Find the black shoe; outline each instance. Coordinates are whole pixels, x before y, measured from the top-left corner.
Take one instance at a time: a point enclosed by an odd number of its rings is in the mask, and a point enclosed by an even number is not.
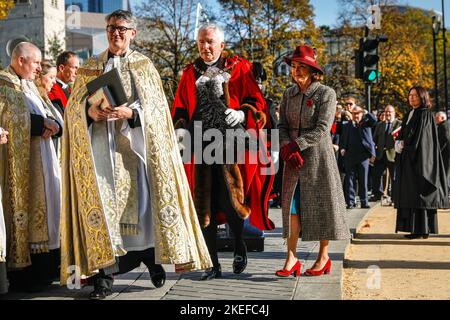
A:
[[[149,271],[152,284],[157,288],[160,288],[164,286],[166,279],[166,273],[162,266],[158,264],[155,264],[149,268]]]
[[[370,199],[369,197],[369,202],[376,202],[381,200],[381,196],[379,195],[373,195]]]
[[[89,298],[91,300],[102,300],[106,298],[108,296],[112,294],[112,291],[104,287],[97,287],[90,293]]]
[[[24,286],[26,287],[22,289],[24,290],[17,290],[20,291],[30,293],[39,293],[44,292],[47,288],[48,286],[43,285],[39,284],[30,284],[32,285]],[[13,291],[18,291],[16,290],[10,290]]]
[[[201,276],[200,279],[201,281],[210,280],[217,278],[220,278],[222,275],[221,269],[221,265],[219,264],[220,265],[216,266],[204,271]]]
[[[233,267],[233,271],[235,274],[239,274],[243,272],[246,269],[248,260],[247,259],[247,251],[245,243],[242,245],[243,251],[241,254],[236,253],[234,254]]]
[[[410,235],[405,235],[405,238],[410,239],[418,239],[420,238],[427,239],[429,238],[429,234],[408,234]]]
[[[38,293],[43,292],[46,290],[47,286],[37,283],[24,283],[20,282],[10,281],[8,291],[11,292],[19,292],[34,293]]]
[[[361,207],[361,209],[367,209],[371,208],[370,205],[366,204],[362,204]]]
[[[347,205],[346,209],[347,208],[349,210],[355,209],[357,207],[354,205]]]
[[[271,208],[281,208],[281,202],[277,200],[275,201],[273,201],[270,205]]]

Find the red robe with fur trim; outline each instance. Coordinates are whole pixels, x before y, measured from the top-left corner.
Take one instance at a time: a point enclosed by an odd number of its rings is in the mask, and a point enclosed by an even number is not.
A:
[[[270,119],[265,100],[252,73],[252,65],[244,59],[234,56],[230,58],[225,58],[225,69],[231,68],[227,71],[231,73],[231,78],[229,82],[229,108],[240,110],[244,103],[244,99],[252,98],[253,112],[246,110],[247,129],[257,129],[260,136],[261,134],[260,129],[270,129]],[[275,227],[273,223],[268,217],[268,202],[274,179],[272,162],[265,165],[258,162],[257,164],[239,164],[238,167],[242,178],[243,186],[243,192],[245,205],[250,209],[250,223],[261,230],[271,230]],[[172,117],[174,120],[175,128],[184,127],[189,123],[193,116],[197,105],[196,96],[196,81],[194,69],[194,63],[187,66],[184,70],[176,94],[172,110]],[[186,173],[194,200],[196,199],[194,191],[195,183],[195,167],[192,162],[184,164]],[[261,170],[267,167],[271,167],[272,175],[265,175],[261,174]],[[218,224],[226,223],[223,213],[214,213],[218,215]],[[267,153],[267,146],[263,145],[261,148]],[[180,127],[179,123],[184,123]],[[256,111],[257,117],[254,116]]]

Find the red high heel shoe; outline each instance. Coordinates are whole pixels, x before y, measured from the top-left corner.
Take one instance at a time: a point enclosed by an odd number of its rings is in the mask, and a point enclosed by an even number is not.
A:
[[[301,265],[299,261],[298,259],[296,263],[290,270],[284,269],[276,271],[276,276],[281,277],[288,277],[292,274],[296,277],[301,275]]]
[[[323,268],[324,269],[318,270],[307,269],[304,274],[306,276],[320,276],[324,274],[329,274],[331,270],[331,261],[329,258],[328,260]]]

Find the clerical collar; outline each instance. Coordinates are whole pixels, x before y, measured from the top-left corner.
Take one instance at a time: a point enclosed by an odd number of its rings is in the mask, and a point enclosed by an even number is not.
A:
[[[199,58],[196,59],[193,65],[194,67],[195,74],[195,78],[197,79],[205,73],[209,68],[214,66],[221,70],[224,69],[224,63],[225,59],[220,58],[216,61],[215,61],[213,65],[207,65],[204,61],[203,59]]]
[[[111,52],[108,50],[108,59],[118,57],[125,58],[125,57],[127,53],[124,54],[119,56],[115,55]]]
[[[61,85],[62,89],[66,89],[69,85],[62,81],[61,79],[57,78],[56,77],[56,82],[57,82]]]
[[[211,66],[215,65],[219,60],[220,59],[220,55],[216,60],[209,62],[204,61],[203,59],[203,61],[207,66]]]

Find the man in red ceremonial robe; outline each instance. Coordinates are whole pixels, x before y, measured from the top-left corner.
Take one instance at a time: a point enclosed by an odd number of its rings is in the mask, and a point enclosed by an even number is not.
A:
[[[65,51],[58,56],[56,61],[57,65],[57,77],[56,82],[53,86],[49,94],[49,97],[53,104],[58,110],[62,114],[63,114],[69,98],[71,91],[70,85],[75,82],[77,73],[80,63],[78,56],[74,52],[70,51]]]
[[[261,230],[270,230],[275,227],[268,217],[268,201],[274,178],[273,166],[267,151],[267,146],[263,139],[265,135],[261,129],[271,129],[270,119],[265,100],[252,73],[252,65],[244,59],[237,56],[228,56],[224,51],[224,35],[222,30],[214,24],[209,24],[199,28],[197,42],[200,57],[184,69],[177,91],[172,110],[172,116],[180,146],[184,153],[188,152],[190,157],[185,163],[185,169],[198,216],[213,264],[213,268],[204,272],[201,277],[202,281],[221,277],[221,267],[218,260],[216,240],[217,236],[217,226],[227,221],[234,236],[234,251],[233,272],[240,275],[247,266],[247,252],[243,237],[244,220],[249,219],[251,224]],[[207,143],[194,139],[194,127],[198,127],[200,122],[202,130],[218,129],[227,142],[225,133],[227,129],[251,129],[255,136],[259,141],[259,152],[266,160],[251,161],[249,147],[245,152],[245,161],[227,161],[211,164],[199,159],[195,147],[187,148],[183,142],[188,135],[193,145],[202,143],[202,149],[206,155]]]

